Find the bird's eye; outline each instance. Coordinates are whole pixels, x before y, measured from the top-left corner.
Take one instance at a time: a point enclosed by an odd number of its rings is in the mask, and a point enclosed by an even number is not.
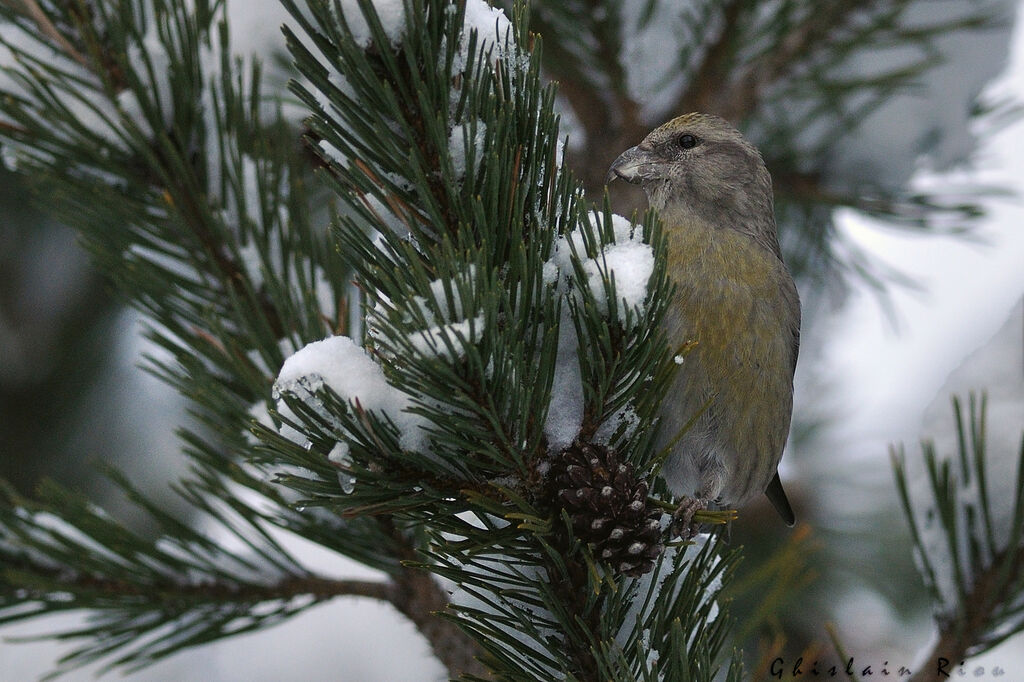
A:
[[[679,137],[678,142],[680,146],[684,149],[690,149],[696,146],[699,142],[698,138],[691,134],[684,134]]]

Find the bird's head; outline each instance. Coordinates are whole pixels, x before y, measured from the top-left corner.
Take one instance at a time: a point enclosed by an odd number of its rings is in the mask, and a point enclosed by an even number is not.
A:
[[[740,226],[753,216],[766,217],[774,228],[771,180],[760,153],[731,125],[717,116],[691,113],[673,119],[649,133],[640,144],[622,153],[611,166],[606,183],[618,178],[643,187],[652,206],[663,213],[667,210],[682,210],[717,224],[727,222],[740,229],[767,230],[767,224]]]

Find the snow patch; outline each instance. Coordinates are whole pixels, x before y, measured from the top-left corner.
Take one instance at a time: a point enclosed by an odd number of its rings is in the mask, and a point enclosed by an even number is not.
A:
[[[314,394],[322,388],[331,388],[341,399],[352,402],[357,401],[363,409],[387,416],[396,426],[400,434],[399,443],[404,450],[427,452],[426,421],[421,417],[409,412],[412,403],[410,396],[389,384],[381,368],[365,350],[347,336],[333,336],[309,344],[285,360],[274,386],[274,396],[280,408],[287,407],[281,399],[284,394],[295,396],[319,412],[323,412],[323,407]]]

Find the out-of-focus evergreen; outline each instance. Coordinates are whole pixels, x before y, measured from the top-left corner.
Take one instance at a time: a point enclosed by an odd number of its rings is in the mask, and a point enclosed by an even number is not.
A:
[[[109,456],[109,443],[102,442],[101,430],[109,437],[117,430],[95,419],[99,410],[91,410],[88,401],[114,400],[116,395],[97,395],[94,391],[115,362],[118,305],[103,277],[89,263],[72,230],[55,222],[39,205],[44,202],[26,200],[31,191],[23,179],[5,169],[0,169],[0,378],[0,475],[27,494],[45,476],[80,485],[92,478],[95,486],[96,468],[88,463]]]

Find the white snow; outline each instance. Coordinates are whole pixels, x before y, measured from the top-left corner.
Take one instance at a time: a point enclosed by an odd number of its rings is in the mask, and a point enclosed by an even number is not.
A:
[[[1024,326],[1024,303],[1018,303],[1009,318],[992,340],[969,357],[949,378],[924,415],[922,433],[935,444],[936,452],[940,459],[952,461],[952,473],[957,481],[962,481],[958,457],[958,443],[952,416],[950,395],[959,395],[968,425],[968,392],[985,390],[988,395],[986,441],[986,478],[996,552],[1003,550],[1010,531],[1017,474],[1017,464],[1024,422],[1024,366],[1022,330]],[[935,583],[947,610],[954,608],[959,600],[952,551],[933,503],[933,497],[923,463],[911,447],[907,457],[907,470],[920,533],[935,574]],[[957,525],[961,531],[967,526],[966,504],[973,508],[976,534],[981,534],[981,502],[978,481],[972,469],[969,484],[958,483]],[[968,533],[961,532],[958,551],[960,570],[967,587],[971,586],[974,577],[970,569],[968,541]],[[992,560],[987,545],[984,541],[979,546],[983,563]],[[915,553],[915,562],[921,567],[923,558]]]
[[[595,443],[610,444],[612,437],[619,428],[623,428],[625,433],[629,434],[635,431],[640,422],[639,415],[635,412],[635,407],[632,403],[628,403],[623,407],[618,410],[601,424],[594,436]]]
[[[403,0],[373,0],[373,6],[384,32],[392,44],[399,44],[404,37],[406,29],[405,6]],[[356,43],[365,48],[373,41],[371,29],[356,0],[340,0],[336,7],[340,8],[342,15],[348,26]]]
[[[952,410],[950,396],[958,395],[966,412],[969,392],[978,395],[983,391],[987,394],[986,444],[987,486],[992,508],[995,540],[1003,543],[1009,535],[1012,521],[1012,501],[1017,478],[1017,463],[1024,431],[1024,315],[1024,300],[1018,302],[1002,327],[988,343],[968,357],[960,367],[953,371],[931,405],[923,413],[921,432],[934,441],[938,454],[952,456],[957,452],[956,434],[951,421]]]
[[[562,307],[557,354],[551,391],[551,397],[545,422],[544,432],[550,448],[555,451],[561,450],[571,444],[582,426],[584,399],[582,381],[577,354],[578,344],[576,332],[567,306]]]
[[[12,172],[17,171],[18,163],[18,154],[15,148],[9,144],[0,144],[0,165]]]
[[[492,7],[483,0],[468,0],[465,7],[463,37],[461,47],[464,59],[468,51],[468,39],[472,31],[477,31],[477,49],[490,54],[495,59],[504,56],[506,40],[509,46],[514,45],[511,23],[501,8]]]
[[[457,322],[433,326],[410,335],[410,339],[418,352],[426,356],[446,356],[454,359],[464,357],[466,346],[475,343],[480,339],[484,325],[484,318],[482,314],[472,318]]]
[[[608,246],[603,253],[603,263],[595,259],[585,262],[584,271],[588,278],[588,282],[597,299],[597,303],[602,312],[607,312],[607,299],[603,294],[604,286],[603,281],[604,275],[615,284],[615,292],[627,308],[642,307],[647,294],[647,284],[653,271],[654,262],[653,251],[649,245],[633,241]]]
[[[647,295],[647,286],[654,270],[654,256],[652,247],[642,241],[642,234],[623,216],[612,214],[612,225],[614,232],[614,242],[604,246],[596,258],[583,259],[582,266],[587,282],[601,312],[607,315],[608,309],[604,278],[614,280],[616,296],[626,308],[637,308],[642,311]],[[565,275],[572,275],[573,251],[580,257],[586,256],[582,237],[578,232],[559,239],[552,262]],[[604,218],[601,213],[595,212],[590,215],[598,226]],[[551,275],[551,269],[545,269],[545,279]]]
[[[334,336],[309,344],[285,360],[274,386],[275,397],[285,393],[296,396],[316,409],[321,409],[314,395],[322,387],[329,387],[343,400],[358,401],[363,409],[387,415],[399,430],[401,447],[406,450],[427,451],[426,433],[423,429],[425,422],[422,418],[408,411],[411,401],[409,396],[388,383],[382,369],[362,347],[346,336]]]
[[[347,442],[339,440],[328,454],[327,459],[333,463],[343,466],[347,466],[350,462],[350,448]],[[339,470],[337,474],[340,488],[347,494],[353,492],[356,480],[352,475],[345,471]]]
[[[484,153],[484,143],[486,135],[486,126],[483,121],[477,120],[465,123],[453,127],[449,139],[449,151],[456,177],[462,180],[466,175],[469,161],[468,152],[472,149],[474,158],[478,163]]]

